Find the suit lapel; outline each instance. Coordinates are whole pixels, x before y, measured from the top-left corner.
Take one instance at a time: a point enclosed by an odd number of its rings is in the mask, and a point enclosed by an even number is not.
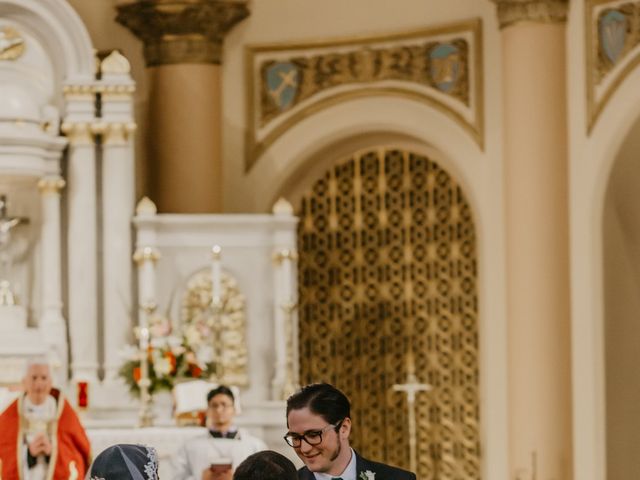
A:
[[[376,473],[372,466],[370,462],[356,453],[356,479],[361,480],[360,474],[368,470]],[[381,479],[375,479],[378,480],[383,480]]]
[[[297,477],[301,480],[315,480],[315,478],[312,472],[305,466],[299,470],[299,477]]]

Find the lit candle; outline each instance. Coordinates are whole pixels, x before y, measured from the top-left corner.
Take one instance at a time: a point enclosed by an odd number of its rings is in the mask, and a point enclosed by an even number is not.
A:
[[[218,245],[214,245],[212,248],[212,300],[215,302],[219,302],[221,297],[221,247]]]

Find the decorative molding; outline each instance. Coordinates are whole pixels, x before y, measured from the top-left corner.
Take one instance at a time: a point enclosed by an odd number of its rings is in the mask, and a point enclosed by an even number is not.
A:
[[[170,64],[193,63],[222,64],[222,46],[225,34],[239,22],[250,15],[246,0],[141,0],[117,6],[118,13],[115,21],[125,26],[143,41],[145,58],[148,67]]]
[[[497,15],[501,29],[519,22],[552,23],[559,23],[566,22],[569,4],[567,0],[492,0],[497,6]]]
[[[96,122],[91,125],[91,129],[92,133],[101,135],[105,144],[116,144],[121,145],[127,143],[137,128],[137,125],[133,122]]]
[[[148,261],[157,262],[161,257],[159,250],[153,247],[146,246],[148,247],[140,247],[134,252],[133,259],[139,268]]]
[[[588,135],[595,125],[600,114],[610,99],[625,79],[640,63],[640,31],[637,27],[638,18],[640,18],[640,1],[618,0],[587,0],[585,7],[585,40],[587,55],[586,66],[587,123],[586,127]]]
[[[61,131],[69,138],[69,142],[74,146],[81,145],[93,145],[94,141],[92,128],[92,124],[89,122],[63,122],[61,126]]]
[[[137,203],[135,211],[137,216],[153,216],[157,214],[157,207],[153,201],[146,196],[145,196]]]
[[[100,69],[101,73],[106,74],[116,74],[120,75],[125,74],[129,74],[131,71],[130,62],[117,50],[113,50],[110,54],[101,61],[100,65]]]
[[[44,177],[39,180],[37,186],[39,190],[42,195],[50,194],[54,194],[59,195],[62,189],[66,186],[66,182],[62,177],[58,176],[47,176],[49,177]]]
[[[15,60],[22,56],[25,50],[25,44],[24,40],[20,34],[16,29],[9,26],[0,27],[0,60]]]
[[[474,20],[422,30],[372,37],[350,38],[300,44],[281,44],[249,46],[246,51],[247,105],[248,132],[245,149],[245,167],[248,171],[261,155],[285,132],[305,118],[339,103],[368,96],[399,96],[426,103],[452,118],[468,131],[482,149],[484,141],[482,71],[482,20]]]

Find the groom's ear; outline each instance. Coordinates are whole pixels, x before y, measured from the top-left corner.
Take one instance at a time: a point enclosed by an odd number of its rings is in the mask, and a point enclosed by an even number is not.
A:
[[[352,426],[352,423],[350,418],[349,417],[345,417],[341,424],[339,431],[340,436],[344,438],[348,438],[350,434]]]

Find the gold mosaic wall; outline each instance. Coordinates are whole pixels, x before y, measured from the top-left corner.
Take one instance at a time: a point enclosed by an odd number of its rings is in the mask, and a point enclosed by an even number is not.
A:
[[[477,286],[475,231],[470,207],[462,191],[448,173],[426,157],[395,149],[381,150],[361,154],[331,169],[313,185],[312,190],[301,201],[299,234],[299,300],[301,383],[327,381],[346,391],[352,401],[354,426],[351,442],[364,457],[409,468],[408,421],[406,395],[393,391],[392,386],[406,381],[409,349],[413,349],[417,379],[434,387],[430,392],[417,393],[416,413],[418,430],[418,479],[423,480],[480,479],[478,367]]]

